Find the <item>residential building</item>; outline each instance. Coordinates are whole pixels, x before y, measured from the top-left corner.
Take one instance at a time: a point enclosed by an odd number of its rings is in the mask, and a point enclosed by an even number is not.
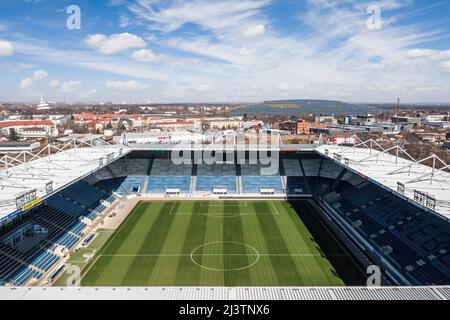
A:
[[[58,131],[55,124],[49,120],[23,120],[19,121],[4,121],[0,122],[0,127],[2,135],[9,135],[11,129],[15,130],[19,136],[23,136],[28,138],[36,135],[48,137],[53,137],[58,135]]]

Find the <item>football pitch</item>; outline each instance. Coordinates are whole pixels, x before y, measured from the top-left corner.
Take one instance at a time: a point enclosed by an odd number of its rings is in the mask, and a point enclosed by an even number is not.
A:
[[[83,271],[81,282],[83,286],[340,286],[345,285],[343,278],[339,276],[331,261],[349,260],[348,254],[336,244],[330,253],[330,248],[323,250],[300,218],[303,213],[296,211],[288,201],[153,201],[139,203],[100,249]]]

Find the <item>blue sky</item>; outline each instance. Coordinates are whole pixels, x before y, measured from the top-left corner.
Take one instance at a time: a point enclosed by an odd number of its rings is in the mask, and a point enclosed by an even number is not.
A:
[[[0,5],[0,101],[36,101],[42,94],[48,101],[181,102],[236,102],[296,98],[332,99],[356,102],[395,102],[397,97],[410,102],[450,102],[450,0],[382,0],[378,1],[350,0],[108,0],[101,1],[53,0],[1,0]],[[69,16],[66,11],[71,4],[80,7],[81,30],[69,30],[65,24]],[[380,25],[374,25],[374,8],[380,12]]]

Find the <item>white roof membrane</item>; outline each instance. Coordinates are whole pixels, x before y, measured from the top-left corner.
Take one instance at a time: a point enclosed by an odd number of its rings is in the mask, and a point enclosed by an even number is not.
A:
[[[43,157],[37,158],[26,163],[4,169],[0,171],[0,219],[5,217],[16,211],[16,197],[23,193],[36,189],[37,197],[46,197],[46,184],[53,181],[53,190],[57,190],[63,188],[73,182],[97,170],[100,166],[100,159],[104,158],[104,165],[106,165],[106,159],[107,155],[114,154],[114,159],[120,158],[120,151],[122,148],[122,156],[132,150],[122,145],[106,145],[71,149]]]
[[[384,152],[373,149],[361,147],[350,147],[331,145],[322,145],[315,150],[320,154],[334,160],[360,174],[378,183],[387,188],[397,192],[398,183],[404,184],[405,188],[404,196],[414,202],[414,190],[419,191],[436,199],[436,206],[434,211],[450,218],[450,173],[409,160]]]

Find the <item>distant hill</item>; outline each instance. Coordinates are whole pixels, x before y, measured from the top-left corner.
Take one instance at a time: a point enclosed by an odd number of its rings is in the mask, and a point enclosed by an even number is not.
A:
[[[260,103],[247,105],[234,108],[230,113],[232,115],[241,115],[245,114],[250,115],[260,114],[269,115],[277,115],[282,114],[286,115],[313,114],[337,114],[339,115],[344,114],[371,113],[378,112],[380,109],[376,107],[370,107],[364,104],[352,104],[339,101],[325,100],[310,100],[301,99],[297,100],[287,100],[267,101]]]

